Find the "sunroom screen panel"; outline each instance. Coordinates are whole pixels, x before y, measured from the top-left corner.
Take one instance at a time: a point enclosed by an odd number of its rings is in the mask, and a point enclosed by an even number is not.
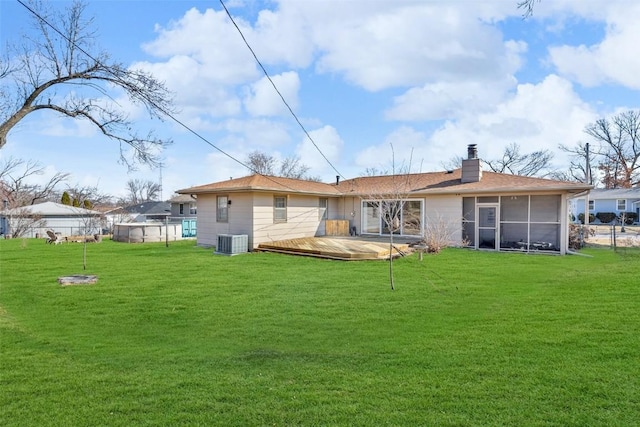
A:
[[[501,221],[522,222],[528,222],[529,196],[503,196],[501,199]]]
[[[541,196],[531,196],[531,222],[560,222],[561,197],[558,195],[545,195]]]
[[[560,225],[552,224],[531,224],[530,229],[531,240],[530,245],[530,250],[539,250],[560,251]]]
[[[503,249],[509,249],[526,250],[528,247],[528,223],[502,223],[500,231],[501,236],[500,241],[500,247]]]

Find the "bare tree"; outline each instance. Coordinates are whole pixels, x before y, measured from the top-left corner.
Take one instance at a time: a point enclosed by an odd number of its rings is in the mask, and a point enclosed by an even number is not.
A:
[[[53,111],[70,118],[87,120],[98,128],[104,135],[120,143],[120,160],[131,169],[138,162],[154,166],[159,164],[160,150],[172,140],[158,138],[151,132],[139,136],[135,125],[113,99],[112,89],[117,88],[123,91],[134,104],[144,106],[152,118],[163,119],[166,113],[172,113],[172,96],[163,83],[157,80],[149,73],[139,70],[128,69],[120,63],[111,62],[106,52],[94,51],[95,32],[92,19],[85,18],[85,4],[77,0],[63,12],[50,10],[40,0],[32,0],[28,7],[34,18],[35,34],[23,36],[20,47],[10,47],[11,67],[3,62],[0,71],[3,75],[0,85],[0,149],[5,145],[10,131],[29,114],[41,110]]]
[[[24,207],[18,207],[11,210],[7,215],[8,222],[7,224],[8,230],[2,230],[5,234],[9,233],[12,238],[22,237],[24,235],[30,230],[43,228],[47,226],[47,222],[43,219],[41,215],[31,213]]]
[[[87,207],[87,202],[92,206],[107,205],[111,203],[113,197],[108,194],[102,193],[97,186],[82,186],[78,184],[74,186],[68,186],[65,190],[71,200],[77,200],[80,206]],[[62,197],[62,193],[59,198],[60,200]]]
[[[602,184],[607,188],[630,188],[640,183],[640,110],[636,111],[631,110],[614,116],[610,119],[604,118],[598,120],[585,128],[585,132],[596,141],[597,146],[594,152],[598,160],[598,168],[603,175]]]
[[[35,161],[31,160],[26,161],[22,159],[9,158],[0,165],[0,185],[2,188],[3,196],[8,204],[7,208],[15,208],[28,205],[32,205],[42,201],[48,200],[56,194],[56,187],[68,179],[69,174],[58,172],[42,184],[34,184],[33,179],[44,174],[45,169],[41,164]]]
[[[416,219],[412,214],[413,212],[407,202],[409,191],[410,193],[410,175],[411,163],[406,167],[396,167],[395,162],[395,155],[393,145],[391,145],[392,158],[391,159],[392,181],[390,186],[386,188],[381,188],[379,192],[369,194],[367,197],[369,206],[375,211],[379,211],[380,218],[382,218],[383,234],[389,234],[389,279],[391,290],[395,290],[395,283],[393,265],[394,253],[403,254],[394,244],[394,235],[402,232],[402,228],[406,226],[415,226],[416,220],[419,225],[419,212]]]
[[[83,246],[83,270],[86,270],[87,262],[87,244],[101,241],[102,237],[99,229],[102,228],[107,224],[105,218],[97,216],[85,211],[85,214],[80,217],[80,223],[82,224]]]
[[[535,176],[544,177],[548,175],[551,168],[551,162],[553,155],[549,150],[541,150],[526,154],[520,153],[520,145],[513,143],[506,147],[501,158],[493,160],[483,160],[486,165],[494,172],[525,176]]]
[[[576,146],[571,147],[561,144],[559,148],[570,155],[570,163],[569,168],[566,172],[556,171],[551,173],[552,178],[568,181],[572,181],[583,182],[592,185],[594,184],[593,179],[594,174],[592,165],[596,165],[596,158],[594,153],[590,148],[589,143],[579,142]]]
[[[275,175],[275,167],[276,161],[275,157],[259,151],[253,151],[247,156],[246,163],[249,167],[250,170],[254,173],[262,175]]]
[[[307,179],[307,173],[311,167],[301,163],[300,158],[295,156],[284,158],[281,162],[279,175],[283,177],[299,179]]]
[[[452,170],[457,169],[462,167],[462,162],[464,158],[461,156],[457,155],[452,157],[447,161],[444,161],[440,163],[442,167],[446,170]]]
[[[160,194],[160,184],[153,181],[136,179],[132,179],[127,182],[127,189],[128,195],[124,200],[120,200],[125,204],[137,204],[152,201],[157,201]]]
[[[310,169],[310,167],[302,163],[299,157],[295,156],[287,157],[282,160],[278,166],[278,161],[274,156],[258,151],[253,151],[246,157],[246,163],[249,170],[254,173],[262,175],[275,175],[288,178],[301,179],[316,181],[321,180],[317,177],[312,177],[307,174]]]
[[[371,167],[367,167],[363,173],[360,174],[363,176],[375,176],[388,175],[388,170],[384,168]]]

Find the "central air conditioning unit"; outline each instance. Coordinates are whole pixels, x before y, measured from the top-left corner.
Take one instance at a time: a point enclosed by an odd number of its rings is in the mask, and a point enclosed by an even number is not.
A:
[[[216,252],[214,253],[229,255],[234,255],[248,252],[248,235],[239,235],[219,234],[217,240]]]

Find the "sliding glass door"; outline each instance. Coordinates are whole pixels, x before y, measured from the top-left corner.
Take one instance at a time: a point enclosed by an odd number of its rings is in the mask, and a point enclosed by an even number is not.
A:
[[[384,200],[380,201],[362,201],[362,229],[364,234],[387,235],[391,234],[411,236],[418,236],[422,234],[423,200]]]

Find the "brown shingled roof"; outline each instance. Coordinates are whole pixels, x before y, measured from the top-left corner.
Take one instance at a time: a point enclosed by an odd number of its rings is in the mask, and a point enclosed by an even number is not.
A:
[[[355,178],[343,181],[338,185],[295,179],[271,176],[253,175],[179,190],[177,193],[186,194],[255,191],[266,191],[290,193],[315,194],[330,196],[350,195],[365,196],[376,194],[396,194],[401,193],[438,194],[486,193],[511,191],[522,192],[556,190],[574,192],[581,192],[592,188],[587,184],[488,172],[482,172],[482,178],[479,182],[461,183],[461,169],[450,171],[402,175],[393,175]]]
[[[389,176],[364,177],[347,180],[341,183],[338,188],[342,194],[351,194],[364,196],[374,194],[415,193],[447,194],[468,193],[483,193],[513,191],[533,191],[560,190],[574,192],[580,192],[592,188],[586,184],[554,180],[488,172],[483,172],[480,182],[461,183],[461,168],[451,171]]]
[[[258,191],[290,192],[294,193],[332,195],[339,195],[336,186],[320,182],[255,174],[240,178],[232,179],[194,187],[178,190],[177,193],[184,194],[214,193],[227,192]]]

